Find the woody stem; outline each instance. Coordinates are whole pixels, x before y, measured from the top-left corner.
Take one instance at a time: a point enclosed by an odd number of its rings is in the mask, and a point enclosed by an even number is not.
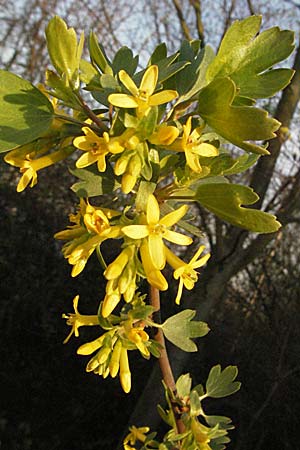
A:
[[[176,392],[176,387],[173,372],[170,363],[167,351],[164,337],[162,329],[158,327],[158,330],[154,338],[161,346],[160,353],[159,364],[162,374],[164,382],[169,389],[175,394]],[[160,323],[160,295],[158,289],[150,285],[150,301],[155,311],[159,316],[155,321]],[[184,425],[180,419],[177,419],[177,415],[174,410],[174,415],[176,419],[177,429],[178,432],[181,433],[185,431]]]

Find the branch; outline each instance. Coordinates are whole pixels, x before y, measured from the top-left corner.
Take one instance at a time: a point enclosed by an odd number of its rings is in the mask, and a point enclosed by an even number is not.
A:
[[[196,20],[196,24],[198,36],[201,42],[201,45],[202,49],[205,45],[204,32],[204,26],[202,21],[201,2],[200,0],[189,0],[189,1],[195,12]]]
[[[178,0],[172,0],[175,7],[180,24],[184,37],[188,40],[192,40],[192,35],[191,37],[190,31],[184,17],[183,13],[182,8]]]

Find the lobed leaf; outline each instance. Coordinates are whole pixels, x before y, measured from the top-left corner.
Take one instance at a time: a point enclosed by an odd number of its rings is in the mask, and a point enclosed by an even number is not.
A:
[[[190,338],[202,337],[206,335],[209,331],[209,327],[205,322],[197,321],[192,321],[192,320],[196,313],[196,311],[187,309],[177,314],[170,317],[161,325],[164,334],[167,339],[175,345],[181,349],[187,352],[193,352],[197,351],[197,347],[195,343]]]
[[[233,380],[237,378],[238,370],[236,366],[228,366],[222,371],[220,365],[215,365],[210,371],[206,384],[206,397],[219,398],[223,397],[228,396],[236,392],[240,389],[241,383]]]
[[[268,213],[258,210],[243,207],[240,205],[253,205],[259,198],[252,188],[245,186],[226,183],[207,184],[199,184],[196,194],[195,199],[203,206],[220,218],[236,226],[252,231],[260,233],[271,233],[277,231],[281,225],[276,219],[276,217]]]
[[[236,106],[232,104],[237,92],[236,84],[229,78],[217,78],[208,85],[202,89],[198,97],[199,103],[198,110],[200,115],[207,123],[211,128],[228,141],[249,152],[261,154],[268,154],[268,151],[263,146],[247,141],[266,140],[276,137],[275,132],[280,126],[280,122],[268,116],[267,111],[249,106]]]
[[[217,77],[230,77],[235,83],[239,91],[239,95],[252,98],[263,98],[270,97],[283,88],[289,83],[294,71],[290,69],[272,69],[274,65],[286,59],[292,52],[294,48],[294,33],[287,30],[280,30],[277,26],[258,34],[261,23],[261,16],[252,16],[243,20],[235,22],[227,31],[221,43],[218,53],[216,57],[207,70],[207,81],[211,81]]]

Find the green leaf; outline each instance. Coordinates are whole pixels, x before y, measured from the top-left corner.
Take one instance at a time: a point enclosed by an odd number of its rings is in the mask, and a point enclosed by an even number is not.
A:
[[[55,16],[50,21],[45,31],[49,55],[53,65],[57,71],[65,80],[67,85],[70,85],[76,88],[79,88],[78,74],[79,76],[79,67],[83,48],[84,38],[83,32],[81,36],[78,44],[75,30],[72,28],[68,28],[64,20],[57,16]]]
[[[102,47],[98,42],[96,34],[92,31],[89,36],[89,50],[91,59],[94,64],[99,68],[101,72],[106,74],[113,75],[113,71],[111,67],[111,64],[105,53],[104,49]]]
[[[63,80],[54,72],[50,70],[46,70],[46,82],[47,86],[51,88],[51,95],[59,99],[63,100],[65,104],[75,109],[80,109],[78,100],[70,86],[66,86]]]
[[[245,154],[237,158],[232,158],[229,154],[225,153],[220,153],[217,157],[211,158],[201,158],[201,162],[205,165],[210,167],[210,176],[225,175],[231,175],[243,172],[253,166],[257,161],[260,155],[254,154]]]
[[[96,164],[83,169],[71,169],[70,171],[74,176],[78,177],[81,181],[77,182],[71,186],[71,190],[76,193],[77,197],[90,197],[97,196],[113,192],[119,185],[115,181],[113,172],[112,168],[108,165],[106,171],[100,173],[97,169]]]
[[[148,114],[143,117],[139,122],[137,127],[136,132],[140,140],[145,140],[150,137],[153,133],[157,124],[158,111],[158,107],[153,107],[149,110]]]
[[[286,59],[290,55],[294,48],[293,42],[294,38],[293,32],[286,30],[281,30],[277,27],[272,28],[263,32],[257,36],[261,23],[261,16],[252,16],[240,21],[236,21],[228,30],[223,39],[216,57],[208,69],[207,74],[207,80],[210,81],[217,77],[225,77],[229,76],[236,84],[239,90],[239,95],[254,98],[261,98],[270,97],[283,88],[289,83],[294,72],[290,69],[276,69],[266,70],[271,68],[276,64]]]
[[[133,55],[132,50],[125,46],[123,46],[116,53],[112,63],[112,67],[115,74],[118,74],[120,70],[124,70],[131,76],[133,75],[137,67],[138,63],[138,56],[137,54],[134,58]]]
[[[241,383],[233,380],[237,378],[238,370],[236,366],[228,366],[222,371],[220,365],[215,365],[210,371],[206,384],[206,397],[219,398],[223,397],[228,396],[236,392],[240,389]]]
[[[195,199],[203,206],[220,218],[236,226],[252,231],[260,233],[271,233],[276,231],[280,228],[281,224],[277,221],[275,216],[262,211],[243,207],[240,205],[253,205],[259,198],[252,188],[246,186],[227,183],[208,184],[199,184],[196,194]]]
[[[187,309],[169,318],[161,325],[164,334],[167,339],[175,345],[181,349],[187,352],[193,352],[197,351],[197,346],[190,338],[202,337],[206,335],[209,331],[209,327],[205,322],[197,321],[192,321],[192,320],[196,313],[196,311]]]
[[[177,395],[179,398],[183,398],[189,396],[191,391],[192,381],[190,374],[184,374],[179,377],[176,382],[176,387]]]
[[[202,411],[201,403],[199,397],[199,396],[196,390],[192,390],[192,391],[190,394],[190,415],[191,417],[195,417],[199,416]]]
[[[160,61],[166,58],[167,56],[167,48],[165,43],[160,43],[155,49],[152,54],[147,65],[148,66],[155,64],[159,61]]]
[[[206,46],[199,55],[197,59],[191,63],[191,65],[186,67],[179,75],[183,77],[186,73],[190,76],[192,76],[187,73],[192,70],[195,74],[195,78],[191,84],[190,89],[182,95],[179,98],[173,108],[175,108],[182,103],[190,100],[197,95],[200,90],[207,84],[206,76],[206,72],[209,66],[214,59],[215,55],[211,47]]]
[[[50,128],[53,118],[53,108],[51,103],[45,95],[43,94],[29,82],[7,71],[0,70],[0,152],[8,151],[18,146],[26,144],[36,139],[41,136]]]
[[[268,152],[263,146],[248,142],[250,140],[265,140],[273,138],[276,136],[274,132],[279,128],[280,122],[268,116],[267,112],[263,110],[249,106],[233,106],[232,103],[237,92],[235,84],[230,78],[218,78],[202,89],[199,95],[199,103],[198,110],[200,115],[207,123],[212,128],[221,136],[230,142],[247,151],[260,154],[268,154]]]

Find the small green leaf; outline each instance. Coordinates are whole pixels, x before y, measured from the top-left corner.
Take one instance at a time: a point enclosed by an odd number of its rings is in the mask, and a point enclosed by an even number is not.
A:
[[[111,167],[108,165],[106,171],[100,173],[97,169],[96,164],[83,169],[74,169],[70,170],[72,174],[80,179],[82,181],[77,182],[71,186],[71,190],[76,193],[77,197],[90,197],[111,193],[115,190],[118,186],[114,178],[114,175]]]
[[[52,123],[53,117],[53,108],[51,103],[46,96],[42,93],[29,82],[7,71],[0,70],[0,152],[8,151],[18,146],[26,144],[33,141],[47,132]]]
[[[192,383],[192,379],[190,375],[191,374],[184,374],[179,377],[176,382],[176,386],[177,396],[180,398],[188,397],[190,395]]]
[[[199,416],[202,411],[201,403],[199,397],[199,396],[196,390],[192,390],[192,391],[190,394],[190,414],[192,417],[196,417]]]
[[[115,74],[118,74],[120,70],[124,70],[131,76],[133,75],[137,67],[138,63],[138,56],[137,54],[134,58],[133,55],[132,50],[125,46],[123,46],[116,53],[112,63],[112,67]]]
[[[98,42],[95,32],[91,32],[89,38],[89,50],[91,59],[94,64],[99,68],[101,72],[106,74],[113,75],[113,71],[111,67],[111,64],[105,53],[104,49],[102,47]]]
[[[219,398],[223,397],[228,396],[236,392],[240,389],[241,383],[233,380],[237,378],[238,370],[236,366],[228,366],[222,371],[220,365],[215,365],[210,371],[206,384],[206,397]]]
[[[199,105],[198,110],[200,115],[207,123],[212,128],[221,136],[230,142],[247,151],[260,154],[268,154],[268,152],[263,146],[248,142],[246,141],[261,140],[265,140],[273,138],[276,136],[274,132],[279,128],[280,122],[268,116],[268,113],[264,110],[248,106],[233,106],[232,103],[237,91],[235,83],[230,78],[215,78],[210,84],[203,88],[199,95]]]
[[[187,352],[193,352],[197,351],[197,346],[190,338],[202,337],[206,335],[209,331],[209,327],[205,322],[197,321],[192,321],[192,320],[196,313],[196,311],[187,309],[175,315],[170,317],[161,325],[164,334],[167,339],[175,345],[181,349]]]
[[[252,231],[260,233],[271,233],[276,231],[280,228],[281,224],[277,221],[275,216],[262,211],[243,207],[240,205],[253,205],[259,198],[252,188],[246,186],[227,183],[207,184],[199,184],[196,194],[195,199],[203,206],[212,212],[220,218],[236,226]]]
[[[153,107],[149,110],[148,114],[143,117],[140,121],[137,127],[136,132],[140,139],[140,140],[144,140],[150,137],[153,133],[157,123],[158,112],[158,108],[157,107]]]
[[[167,56],[167,48],[165,43],[160,43],[155,49],[152,54],[149,60],[148,64],[149,66],[157,63],[157,62],[162,60],[166,58]]]
[[[294,48],[294,36],[293,32],[286,30],[280,30],[277,26],[258,34],[261,23],[261,16],[252,16],[240,21],[236,21],[228,30],[223,39],[216,57],[208,69],[207,74],[207,80],[210,81],[217,77],[225,77],[229,76],[235,83],[239,90],[239,95],[254,98],[261,98],[270,97],[283,88],[288,84],[294,72],[289,69],[270,69],[276,64],[285,59],[290,55]]]
[[[84,36],[82,32],[80,39],[78,44],[75,30],[72,28],[68,28],[66,24],[62,18],[55,16],[50,21],[45,31],[49,55],[53,65],[57,71],[65,80],[67,85],[70,85],[76,88],[79,87],[78,81],[79,69],[84,40]]]
[[[80,64],[80,80],[86,84],[88,84],[92,83],[93,79],[98,78],[99,74],[99,73],[91,63],[85,60],[81,59]]]

